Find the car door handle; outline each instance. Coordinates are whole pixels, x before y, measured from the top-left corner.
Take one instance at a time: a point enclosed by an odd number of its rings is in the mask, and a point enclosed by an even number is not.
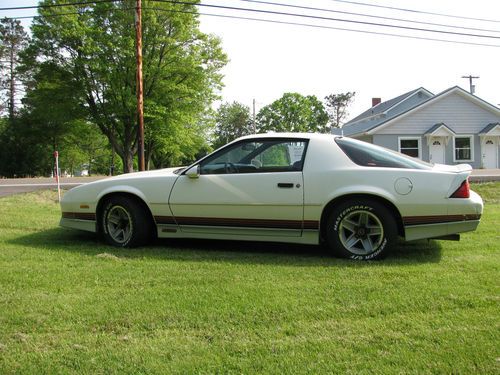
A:
[[[294,186],[294,184],[292,183],[279,183],[276,185],[280,188],[293,188]]]

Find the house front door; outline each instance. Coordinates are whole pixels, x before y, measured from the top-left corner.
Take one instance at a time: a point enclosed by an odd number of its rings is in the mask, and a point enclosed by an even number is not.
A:
[[[483,168],[490,169],[496,168],[498,167],[497,162],[497,153],[498,155],[497,145],[494,139],[486,139],[484,144],[483,147]]]
[[[438,137],[440,138],[434,138],[431,140],[429,152],[430,152],[430,162],[438,164],[445,164],[445,146],[444,148],[445,143],[443,137]]]

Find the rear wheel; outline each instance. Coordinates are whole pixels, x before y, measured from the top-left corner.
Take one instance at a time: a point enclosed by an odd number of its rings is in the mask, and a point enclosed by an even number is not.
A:
[[[379,259],[384,257],[396,243],[397,235],[397,228],[395,220],[388,209],[380,203],[366,199],[346,201],[340,204],[332,211],[327,223],[327,236],[328,245],[336,255],[346,258],[364,260]]]
[[[102,210],[100,219],[101,225],[101,231],[106,241],[113,246],[122,247],[135,247],[145,244],[151,238],[152,230],[152,225],[151,220],[142,206],[135,200],[121,196],[116,196],[108,199],[104,205],[104,209]]]

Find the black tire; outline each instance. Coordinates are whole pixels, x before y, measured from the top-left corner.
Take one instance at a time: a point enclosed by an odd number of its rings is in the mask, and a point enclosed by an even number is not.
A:
[[[373,260],[380,259],[386,256],[395,245],[397,240],[397,227],[395,219],[391,213],[383,204],[367,199],[358,199],[344,202],[335,207],[328,218],[326,232],[326,236],[329,247],[333,251],[335,255],[345,258],[360,260]]]
[[[105,203],[100,215],[101,233],[108,244],[118,247],[137,247],[145,244],[151,239],[153,231],[153,225],[150,217],[141,204],[133,199],[122,196],[115,196],[108,199]]]

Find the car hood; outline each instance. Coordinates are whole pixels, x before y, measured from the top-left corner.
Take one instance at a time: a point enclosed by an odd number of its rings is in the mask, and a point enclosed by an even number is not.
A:
[[[86,190],[93,190],[122,183],[126,184],[130,182],[145,180],[146,179],[158,177],[177,176],[174,172],[177,170],[181,169],[181,167],[175,167],[173,168],[168,168],[148,171],[140,172],[128,173],[116,176],[104,178],[102,179],[86,183],[82,185],[76,187],[70,190],[65,194],[79,192]]]
[[[169,168],[154,170],[139,172],[127,173],[120,175],[107,178],[102,180],[97,181],[95,182],[108,181],[113,181],[139,179],[158,176],[163,176],[167,175],[172,174],[176,171],[184,167],[173,167]]]

